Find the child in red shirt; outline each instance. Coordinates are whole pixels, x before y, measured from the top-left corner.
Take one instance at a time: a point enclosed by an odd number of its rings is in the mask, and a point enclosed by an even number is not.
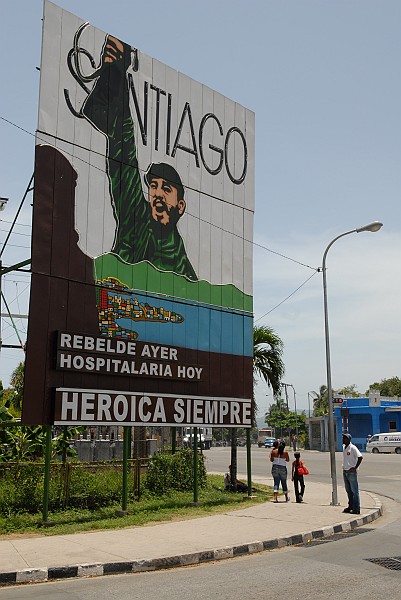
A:
[[[305,464],[300,459],[300,453],[295,451],[294,456],[295,459],[292,464],[292,480],[294,483],[294,489],[297,503],[302,503],[305,489],[304,476],[303,474],[299,474],[298,469],[301,467],[306,470]]]

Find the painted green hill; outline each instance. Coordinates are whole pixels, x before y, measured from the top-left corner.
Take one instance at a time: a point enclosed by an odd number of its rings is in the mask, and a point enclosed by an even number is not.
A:
[[[249,312],[253,310],[253,297],[245,294],[232,284],[220,285],[213,285],[206,281],[191,281],[183,276],[168,272],[161,272],[145,261],[132,265],[125,263],[116,254],[108,253],[95,258],[95,275],[97,280],[102,280],[108,277],[116,278],[131,289],[144,290],[158,294],[170,296],[207,304]]]

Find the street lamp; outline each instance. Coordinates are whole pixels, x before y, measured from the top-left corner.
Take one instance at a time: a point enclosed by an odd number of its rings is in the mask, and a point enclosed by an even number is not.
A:
[[[354,233],[358,233],[366,231],[375,232],[379,231],[383,225],[381,222],[376,221],[362,227],[348,231],[334,238],[329,244],[324,252],[322,264],[323,282],[324,304],[325,332],[326,362],[328,401],[328,414],[330,463],[332,486],[332,500],[331,505],[335,506],[338,505],[337,484],[335,457],[335,435],[333,409],[333,401],[331,377],[330,349],[329,340],[328,312],[327,303],[326,261],[326,257],[329,249],[337,240],[347,235]]]
[[[310,400],[310,395],[311,397],[314,392],[307,392],[308,398],[308,406],[309,418],[311,417]]]
[[[286,396],[287,410],[289,410],[288,399],[288,394],[287,389],[288,387],[292,388],[294,396],[295,417],[296,429],[296,437],[298,441],[298,428],[297,413],[296,394],[294,386],[292,384],[284,383],[282,381],[281,386],[284,387]]]
[[[298,428],[297,411],[296,394],[294,386],[291,383],[291,387],[293,391],[294,397],[295,416],[296,428],[296,444],[299,443],[298,440]]]
[[[288,384],[281,382],[281,387],[284,387],[286,399],[287,412],[289,410],[288,393],[287,388],[290,387],[290,384]]]

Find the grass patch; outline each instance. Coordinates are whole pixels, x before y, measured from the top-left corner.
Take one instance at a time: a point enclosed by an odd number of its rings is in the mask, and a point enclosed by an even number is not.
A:
[[[30,514],[26,513],[10,514],[6,517],[0,515],[0,529],[1,537],[20,534],[51,535],[75,533],[85,531],[114,529],[137,526],[142,526],[158,522],[189,519],[247,507],[256,504],[269,501],[272,497],[272,488],[258,484],[254,485],[256,492],[251,493],[254,497],[244,500],[244,494],[227,492],[224,488],[224,481],[222,475],[208,475],[206,485],[199,490],[199,506],[191,506],[193,499],[193,492],[174,492],[163,495],[157,495],[144,494],[140,502],[133,502],[128,505],[128,514],[123,517],[116,516],[116,511],[121,509],[121,504],[114,504],[93,510],[83,509],[69,509],[57,512],[49,512],[48,519],[56,524],[52,527],[40,527],[42,513]]]

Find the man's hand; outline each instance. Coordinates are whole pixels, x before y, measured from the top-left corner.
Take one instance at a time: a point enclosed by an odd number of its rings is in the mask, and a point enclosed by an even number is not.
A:
[[[114,37],[109,35],[106,40],[106,43],[103,54],[103,63],[111,63],[122,59],[124,52],[124,47],[121,41]]]

